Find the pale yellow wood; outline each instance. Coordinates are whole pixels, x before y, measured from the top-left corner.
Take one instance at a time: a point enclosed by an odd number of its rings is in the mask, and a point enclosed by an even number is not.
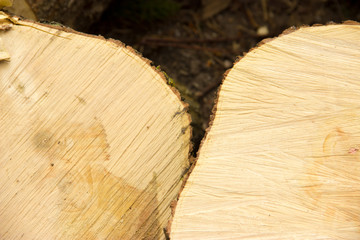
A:
[[[182,183],[182,176],[188,165],[188,156],[190,145],[190,120],[179,97],[168,87],[162,75],[132,49],[104,39],[50,28],[38,24],[13,20],[15,24],[9,31],[0,31],[0,36],[7,51],[11,56],[10,61],[0,61],[0,239],[37,239],[41,240],[58,239],[91,239],[165,239],[164,231],[171,214],[170,203],[176,198]]]
[[[238,62],[227,75],[220,90],[214,122],[201,148],[198,161],[180,197],[171,229],[171,239],[267,239],[289,239],[356,240],[360,238],[360,49],[360,25],[343,24],[303,28],[277,38],[254,49]]]

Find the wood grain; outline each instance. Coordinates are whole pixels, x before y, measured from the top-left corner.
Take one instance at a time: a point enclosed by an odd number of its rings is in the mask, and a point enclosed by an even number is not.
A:
[[[30,22],[15,21],[11,29],[0,33],[3,44],[10,56],[10,61],[0,62],[0,212],[0,239],[165,239],[163,231],[171,215],[170,204],[177,196],[182,183],[182,176],[188,165],[188,157],[190,146],[190,120],[184,105],[166,83],[162,75],[132,49],[115,42],[92,36],[88,36],[64,29],[56,29]]]
[[[359,239],[360,193],[359,187],[360,179],[360,121],[360,25],[348,22],[344,24],[310,27],[305,27],[283,35],[254,49],[238,62],[234,66],[227,74],[220,91],[213,123],[201,148],[197,163],[180,197],[171,229],[171,239],[328,239]]]

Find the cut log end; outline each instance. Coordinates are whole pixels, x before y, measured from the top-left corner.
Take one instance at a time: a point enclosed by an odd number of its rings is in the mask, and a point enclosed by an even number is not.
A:
[[[360,129],[357,123],[360,116],[357,105],[360,89],[359,81],[360,57],[360,25],[347,22],[343,24],[301,28],[295,31],[291,30],[273,40],[264,42],[240,59],[227,74],[219,93],[214,120],[201,147],[196,165],[179,199],[171,229],[171,239],[352,239],[359,239],[360,235],[359,221],[360,209],[358,205],[360,194],[358,190],[360,161],[359,154]]]
[[[163,231],[171,215],[170,204],[177,196],[182,183],[182,175],[189,165],[188,158],[190,147],[190,118],[186,111],[186,107],[180,100],[179,95],[169,88],[163,76],[150,66],[149,61],[136,54],[134,50],[114,42],[57,27],[34,23],[2,15],[2,20],[12,21],[13,27],[7,31],[0,31],[3,45],[0,49],[0,56],[6,53],[10,56],[10,61],[0,61],[0,129],[2,136],[0,140],[0,193],[0,237],[7,239],[166,239]]]

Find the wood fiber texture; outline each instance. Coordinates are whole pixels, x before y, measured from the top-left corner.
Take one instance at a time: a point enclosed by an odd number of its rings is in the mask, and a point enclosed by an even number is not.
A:
[[[304,27],[269,41],[254,49],[234,65],[225,78],[219,94],[214,120],[201,147],[197,163],[180,196],[171,228],[171,239],[260,239],[264,240],[287,239],[338,239],[355,240],[360,239],[360,124],[360,26],[347,21],[345,24],[310,27]]]
[[[184,105],[166,83],[163,76],[133,50],[115,42],[92,36],[87,36],[71,31],[65,31],[30,22],[15,21],[8,31],[0,31],[3,47],[10,56],[10,61],[0,61],[0,239],[97,239],[166,239],[163,232],[171,215],[170,203],[177,197],[182,183],[182,176],[188,165],[188,157],[190,146],[190,120]]]

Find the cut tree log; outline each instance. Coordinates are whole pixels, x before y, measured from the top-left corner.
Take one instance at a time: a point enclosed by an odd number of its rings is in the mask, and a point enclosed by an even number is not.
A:
[[[334,25],[307,27],[289,31],[277,38],[263,43],[237,62],[227,74],[220,90],[213,121],[200,150],[197,162],[180,196],[171,228],[170,239],[272,239],[338,239],[355,240],[360,239],[360,127],[359,123],[360,111],[360,26],[353,22],[346,22],[341,25]]]
[[[0,54],[5,56],[0,64],[0,239],[11,239],[165,239],[164,230],[171,215],[170,203],[178,196],[183,176],[188,166],[188,156],[190,148],[190,119],[176,91],[168,86],[162,73],[158,71],[132,49],[118,42],[78,33],[69,29],[55,28],[10,17],[0,13],[1,27],[0,35],[3,45]]]

